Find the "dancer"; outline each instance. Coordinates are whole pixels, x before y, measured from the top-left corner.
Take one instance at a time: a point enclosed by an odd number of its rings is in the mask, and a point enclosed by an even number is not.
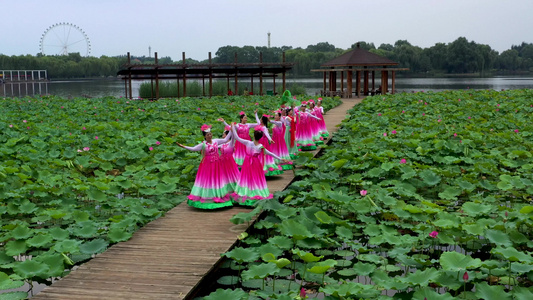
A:
[[[218,148],[220,143],[224,143],[224,140],[218,139],[212,140],[211,126],[205,124],[200,128],[204,137],[204,141],[193,147],[188,147],[176,142],[178,146],[191,151],[201,151],[202,155],[202,160],[199,166],[195,181],[191,193],[188,197],[188,205],[202,209],[216,209],[233,205],[230,199],[231,188],[228,184],[224,184],[222,180],[222,172],[220,166]]]
[[[321,133],[321,136],[325,138],[329,137],[329,133],[326,126],[324,118],[324,109],[322,106],[322,98],[318,98],[318,99],[315,110],[315,115],[321,119],[318,122],[319,129]]]
[[[236,129],[239,136],[243,139],[251,141],[250,134],[250,129],[260,124],[259,122],[251,124],[252,123],[247,123],[248,118],[244,111],[239,112],[240,123],[236,125]],[[240,167],[243,163],[244,159],[246,155],[246,151],[245,147],[242,143],[238,142],[235,144],[235,148],[234,155],[235,161]],[[230,126],[223,119],[222,120],[226,126]],[[257,115],[257,110],[255,112]]]
[[[266,150],[272,151],[271,147],[272,147],[271,143],[273,144],[275,143],[272,139],[268,131],[268,125],[270,124],[269,119],[270,115],[264,115],[259,119],[256,111],[255,116],[256,120],[261,126],[263,133],[263,137],[258,141],[263,145]],[[270,156],[263,156],[265,176],[270,176],[279,175],[283,173],[282,167],[278,165],[274,159]]]
[[[297,127],[296,138],[298,145],[299,149],[303,151],[316,150],[316,145],[313,140],[313,134],[311,131],[309,122],[310,118],[319,119],[313,115],[306,111],[307,102],[305,101],[299,106],[298,117],[299,121]]]
[[[324,144],[323,139],[321,135],[321,131],[319,127],[319,123],[320,119],[316,114],[316,110],[315,101],[312,99],[308,100],[309,110],[308,112],[318,118],[312,118],[308,120],[309,124],[309,128],[313,138],[314,143],[318,146],[319,145]]]
[[[234,203],[246,206],[252,206],[259,200],[269,199],[274,196],[269,192],[265,176],[263,169],[262,154],[268,155],[280,160],[285,163],[288,161],[279,157],[266,149],[263,146],[259,141],[263,136],[263,128],[259,125],[254,128],[254,141],[249,141],[244,139],[237,135],[236,129],[234,124],[232,124],[232,132],[236,139],[246,147],[246,156],[242,166],[240,177],[235,190]]]
[[[275,113],[274,118],[276,119],[270,121],[274,126],[272,130],[273,133],[272,136],[274,143],[270,145],[270,151],[278,156],[287,160],[291,158],[288,151],[287,146],[285,139],[285,135],[286,127],[284,123],[281,119],[282,115],[280,110],[273,112]],[[275,160],[276,164],[280,165],[283,170],[289,170],[293,168],[292,164],[283,164],[280,160]]]
[[[287,108],[286,110],[287,114],[283,120],[285,125],[285,138],[286,146],[288,150],[291,159],[297,158],[298,150],[296,139],[296,130],[297,126],[296,117],[292,108]]]
[[[229,186],[228,193],[234,194],[233,193],[240,175],[240,172],[233,156],[235,147],[235,139],[231,130],[231,126],[226,126],[222,138],[223,138],[222,144],[223,145],[219,146],[220,152],[220,158],[219,158],[222,175],[222,184]],[[227,140],[224,144],[223,142]]]

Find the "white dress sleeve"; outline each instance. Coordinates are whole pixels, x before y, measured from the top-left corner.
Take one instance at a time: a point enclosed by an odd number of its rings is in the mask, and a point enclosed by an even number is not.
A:
[[[184,146],[184,148],[190,151],[201,151],[203,148],[204,143],[203,142],[197,145],[192,147],[186,146]]]
[[[321,118],[317,117],[311,113],[307,112],[305,113],[309,114],[307,115],[315,119],[320,120],[320,119]]]
[[[282,160],[282,158],[266,149],[263,146],[263,149],[264,153],[271,156],[276,159],[281,160]]]

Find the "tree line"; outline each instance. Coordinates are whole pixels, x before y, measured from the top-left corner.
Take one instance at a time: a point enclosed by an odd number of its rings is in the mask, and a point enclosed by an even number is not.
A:
[[[489,46],[470,41],[462,36],[450,43],[438,43],[428,49],[413,45],[405,40],[398,40],[393,44],[381,44],[376,49],[375,44],[359,41],[360,47],[371,52],[388,58],[399,63],[399,67],[410,68],[403,74],[411,76],[444,76],[452,74],[476,74],[482,76],[488,76],[496,74],[525,74],[533,72],[533,43],[523,43],[519,45],[512,45],[510,49],[499,53]],[[288,75],[296,77],[307,77],[322,76],[322,73],[312,73],[310,69],[319,69],[320,65],[355,48],[358,43],[354,43],[349,49],[338,48],[327,42],[321,42],[314,45],[310,45],[305,48],[286,46],[279,47],[249,46],[224,46],[219,48],[213,58],[213,63],[231,63],[235,61],[235,54],[237,54],[237,61],[243,63],[252,63],[259,62],[261,52],[263,62],[281,62],[284,51],[286,62],[296,63]],[[8,56],[0,54],[0,70],[48,70],[50,79],[74,78],[115,77],[121,66],[127,62],[127,56],[119,56],[83,57],[78,53],[71,53],[66,56],[47,56],[40,54],[34,56],[30,55]],[[155,63],[154,58],[143,56],[131,56],[132,63],[145,64]],[[183,61],[174,61],[169,57],[163,57],[158,59],[159,64],[181,63]],[[207,63],[208,59],[201,61],[188,58],[185,63]]]

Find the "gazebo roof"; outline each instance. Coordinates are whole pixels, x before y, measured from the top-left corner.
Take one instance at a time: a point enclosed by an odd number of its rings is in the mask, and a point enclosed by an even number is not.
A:
[[[321,67],[330,67],[353,66],[393,66],[400,64],[389,59],[370,52],[359,47],[359,42],[356,48],[321,65]]]

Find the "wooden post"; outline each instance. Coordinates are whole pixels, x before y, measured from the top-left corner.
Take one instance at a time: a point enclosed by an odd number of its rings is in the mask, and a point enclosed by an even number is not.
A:
[[[392,75],[392,88],[391,93],[394,94],[395,94],[395,71],[391,71]]]
[[[183,97],[187,97],[187,93],[186,78],[187,77],[186,72],[186,58],[185,52],[182,52],[182,56],[183,70]]]
[[[132,84],[131,63],[131,59],[130,52],[127,53],[128,61],[128,74],[129,92],[129,99],[132,99]]]
[[[238,74],[237,59],[237,55],[236,51],[234,56],[235,70],[235,86],[234,95],[237,95],[238,93]]]
[[[276,93],[276,74],[273,74],[273,95],[277,94]]]
[[[205,98],[205,76],[206,75],[202,74],[202,94]]]
[[[372,91],[374,94],[375,90],[375,72],[373,69],[372,74]]]
[[[251,75],[251,84],[250,93],[253,94],[254,93],[253,90],[253,72]]]
[[[361,82],[361,71],[357,70],[359,71],[356,71],[356,94],[358,98],[360,97],[361,85],[360,80]]]
[[[128,88],[127,81],[124,77],[125,93],[125,98],[128,98]]]
[[[348,72],[347,70],[347,83],[348,97],[351,98],[353,94],[353,71],[349,70]]]
[[[213,80],[212,63],[212,56],[210,51],[208,55],[209,57],[209,97],[212,97],[213,95]]]
[[[259,70],[260,87],[259,95],[263,96],[263,77],[262,60],[262,53],[260,53],[259,59],[261,64]]]
[[[364,91],[364,95],[369,95],[369,71],[365,70],[364,73],[364,88],[363,86]]]
[[[282,81],[282,93],[284,93],[286,89],[286,70],[284,66],[283,66]],[[283,65],[286,63],[286,59],[285,50],[282,54],[282,61]]]
[[[383,95],[387,93],[388,87],[388,71],[384,70],[381,73],[381,92]]]
[[[341,83],[340,87],[341,93],[341,98],[345,97],[344,96],[344,71],[340,71],[341,77]]]
[[[325,96],[326,94],[327,89],[326,91],[327,84],[326,86],[327,79],[327,75],[326,73],[328,72],[324,71],[323,74],[323,87],[322,96]]]
[[[160,99],[159,98],[160,93],[159,92],[159,86],[158,69],[158,54],[157,52],[153,53],[155,54],[155,72],[156,90],[156,100]]]

